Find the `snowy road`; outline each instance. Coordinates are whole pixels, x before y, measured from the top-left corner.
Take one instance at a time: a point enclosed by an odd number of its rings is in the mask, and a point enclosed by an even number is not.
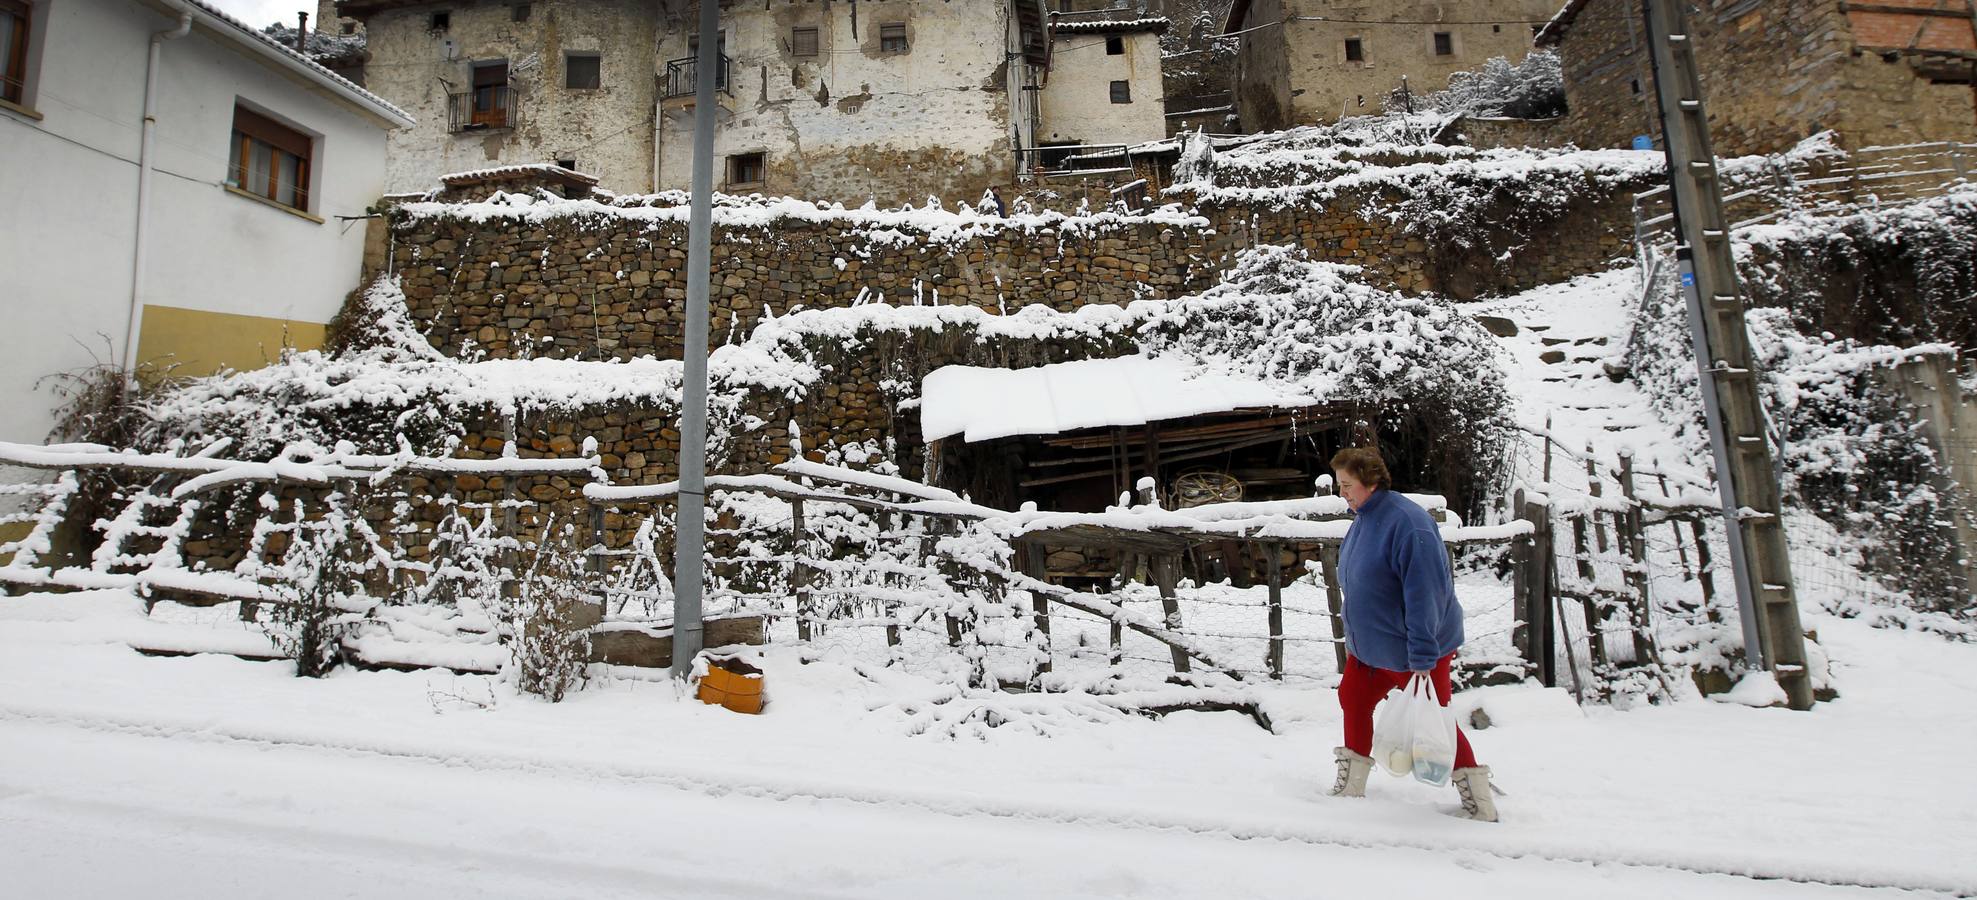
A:
[[[481,769],[469,761],[407,758],[312,747],[131,731],[95,721],[53,724],[12,717],[0,724],[0,860],[16,897],[217,896],[362,897],[699,897],[1310,896],[1388,886],[1404,895],[1667,897],[1860,896],[1877,892],[1648,868],[1511,858],[1480,852],[1348,847],[1290,839],[1243,840],[1150,822],[1111,821],[1069,825],[1044,819],[814,799],[774,800],[587,775]]]
[[[677,698],[670,685],[614,680],[552,707],[471,676],[340,671],[320,681],[294,679],[285,665],[215,657],[148,659],[122,645],[125,630],[145,623],[136,600],[103,592],[0,600],[0,897],[557,897],[562,896],[947,897],[1518,896],[1893,896],[1890,887],[1977,894],[1977,787],[1965,775],[1961,749],[1977,744],[1977,690],[1964,682],[1977,648],[1830,619],[1816,621],[1841,668],[1843,699],[1806,714],[1694,701],[1627,712],[1576,708],[1562,692],[1517,687],[1466,692],[1457,703],[1483,702],[1497,723],[1475,739],[1508,791],[1501,826],[1453,820],[1454,793],[1380,776],[1364,802],[1324,798],[1338,718],[1331,692],[1316,686],[1259,687],[1277,733],[1232,713],[1086,719],[1064,695],[1024,698],[1028,725],[936,737],[900,706],[933,687],[913,676],[770,656],[771,710],[749,718]],[[1919,736],[1956,751],[1947,768],[1892,765],[1889,749]]]

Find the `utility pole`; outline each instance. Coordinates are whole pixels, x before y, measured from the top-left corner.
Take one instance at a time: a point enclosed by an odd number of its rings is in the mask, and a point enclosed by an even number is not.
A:
[[[1677,272],[1689,315],[1724,516],[1749,667],[1771,671],[1794,710],[1809,709],[1814,702],[1782,517],[1782,498],[1759,395],[1759,374],[1749,338],[1712,149],[1685,0],[1642,0],[1664,135],[1668,174],[1678,235]]]
[[[696,62],[695,120],[689,227],[688,280],[679,463],[679,492],[676,508],[676,543],[675,594],[671,673],[675,679],[686,679],[703,644],[702,598],[704,538],[704,487],[707,411],[708,320],[711,267],[711,204],[716,80],[720,63],[719,0],[699,0],[699,37]]]

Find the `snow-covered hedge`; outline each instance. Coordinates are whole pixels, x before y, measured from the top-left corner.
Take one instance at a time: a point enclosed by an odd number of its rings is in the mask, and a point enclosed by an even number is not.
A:
[[[1789,309],[1753,309],[1746,318],[1764,375],[1763,402],[1770,417],[1787,504],[1814,514],[1832,529],[1831,535],[1793,535],[1795,543],[1815,542],[1804,559],[1857,567],[1883,582],[1870,596],[1821,596],[1835,612],[1853,614],[1876,602],[1895,604],[1909,611],[1951,617],[1935,630],[1958,635],[1977,622],[1977,603],[1951,577],[1960,554],[1948,525],[1958,511],[1940,489],[1950,478],[1920,436],[1920,424],[1884,379],[1890,366],[1918,355],[1949,352],[1947,345],[1881,346],[1800,331]],[[1699,458],[1710,453],[1686,306],[1671,277],[1672,261],[1664,259],[1654,284],[1643,294],[1627,353],[1631,371],[1662,416]],[[1884,620],[1929,627],[1928,615]]]

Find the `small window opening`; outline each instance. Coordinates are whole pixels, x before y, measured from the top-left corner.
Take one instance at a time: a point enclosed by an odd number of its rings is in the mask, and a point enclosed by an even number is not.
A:
[[[752,153],[729,156],[728,175],[729,186],[756,185],[763,181],[765,165],[764,153]]]
[[[574,90],[595,90],[601,88],[601,56],[593,53],[572,53],[565,56],[566,88]]]
[[[791,41],[791,51],[794,56],[803,57],[813,57],[819,54],[819,30],[814,27],[797,27],[792,30]]]
[[[1633,94],[1638,95],[1642,92],[1641,84],[1638,78],[1630,80],[1630,89]]]
[[[902,23],[880,25],[880,51],[888,53],[903,53],[909,51],[906,26]]]
[[[1115,35],[1106,37],[1106,55],[1123,55],[1125,51],[1124,46],[1124,40],[1122,36]]]
[[[1454,55],[1452,33],[1446,32],[1435,32],[1433,36],[1434,53],[1438,56],[1445,56]]]
[[[450,29],[450,11],[440,11],[431,14],[429,20],[429,30],[435,32],[446,31]]]
[[[1132,102],[1129,82],[1122,80],[1110,81],[1110,99],[1112,103],[1123,104]]]
[[[351,35],[355,33],[355,22],[342,22],[340,25],[340,33],[346,35]]]
[[[1501,24],[1493,24],[1492,27],[1492,33],[1501,33]]]
[[[559,167],[571,171],[579,171],[577,167],[577,160],[573,158],[567,159],[559,159],[554,162]]]
[[[1345,59],[1349,62],[1360,62],[1364,61],[1363,39],[1355,38],[1349,38],[1344,41]]]
[[[517,23],[521,23],[529,21],[532,11],[532,5],[529,3],[517,3],[511,9],[511,21]]]

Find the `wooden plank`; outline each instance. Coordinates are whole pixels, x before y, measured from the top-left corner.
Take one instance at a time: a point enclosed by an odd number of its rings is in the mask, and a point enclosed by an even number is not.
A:
[[[1344,674],[1346,666],[1346,653],[1342,590],[1338,581],[1338,546],[1325,545],[1320,548],[1321,572],[1326,584],[1327,601],[1334,640],[1333,648],[1338,672]]]
[[[1177,597],[1177,586],[1179,563],[1178,555],[1169,554],[1150,558],[1149,563],[1150,573],[1161,598],[1164,617],[1164,626],[1171,632],[1179,633],[1183,625]],[[1191,669],[1189,655],[1181,646],[1169,645],[1175,673],[1188,673]]]
[[[1284,631],[1282,598],[1281,545],[1273,542],[1264,545],[1264,550],[1267,555],[1266,566],[1268,582],[1268,626],[1269,644],[1267,654],[1267,667],[1273,680],[1282,681],[1284,677]]]
[[[791,584],[795,597],[798,639],[804,641],[812,640],[812,624],[815,613],[810,585],[812,569],[804,560],[805,546],[804,506],[802,498],[790,499],[791,516],[790,551],[792,558]]]
[[[1036,676],[1052,672],[1052,658],[1051,623],[1048,608],[1049,599],[1040,592],[1030,591],[1034,627],[1041,639],[1043,657],[1035,668]],[[1017,554],[1020,570],[1037,581],[1046,581],[1046,548],[1035,542],[1026,540],[1018,543]]]

